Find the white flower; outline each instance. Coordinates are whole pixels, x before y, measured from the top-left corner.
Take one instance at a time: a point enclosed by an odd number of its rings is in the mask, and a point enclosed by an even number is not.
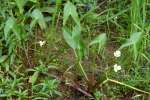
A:
[[[116,57],[120,57],[121,55],[121,51],[118,50],[114,52],[114,56]]]
[[[116,72],[120,70],[121,70],[121,66],[116,64],[114,66],[114,71]]]
[[[47,42],[45,41],[40,41],[38,42],[41,47]]]

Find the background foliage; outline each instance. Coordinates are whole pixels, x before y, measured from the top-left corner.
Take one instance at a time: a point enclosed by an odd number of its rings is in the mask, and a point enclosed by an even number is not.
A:
[[[80,99],[113,100],[119,99],[128,100],[148,100],[150,93],[150,54],[149,56],[150,48],[150,27],[149,22],[150,0],[1,0],[0,3],[0,99],[16,100],[30,100],[35,99],[44,100],[63,99],[76,100]],[[117,63],[117,64],[121,65],[121,70],[117,72],[114,72],[113,66]],[[117,58],[112,54],[117,50],[121,50],[121,57]],[[43,45],[39,44],[43,41]]]

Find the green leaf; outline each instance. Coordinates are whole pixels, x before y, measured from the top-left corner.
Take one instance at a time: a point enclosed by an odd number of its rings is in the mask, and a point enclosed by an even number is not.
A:
[[[122,49],[129,46],[136,44],[141,38],[142,32],[136,32],[132,34],[131,35],[130,37],[127,41],[127,42],[123,44],[120,48],[121,49]]]
[[[52,14],[56,12],[56,9],[53,7],[43,7],[40,9],[43,13],[44,12],[51,14]]]
[[[34,3],[37,3],[37,0],[28,0]]]
[[[58,69],[58,67],[53,65],[48,65],[48,67],[46,68],[51,69]]]
[[[2,63],[6,60],[8,56],[6,55],[2,56],[0,58],[0,63]]]
[[[72,33],[72,37],[74,41],[78,47],[77,47],[78,49],[81,41],[80,37],[81,39],[81,28],[80,27],[76,25],[73,29]]]
[[[13,32],[16,36],[18,40],[21,40],[21,26],[19,25],[15,25],[12,30],[13,30]]]
[[[0,94],[0,97],[7,97],[9,95],[7,94]]]
[[[76,49],[77,47],[77,45],[72,36],[72,34],[67,28],[63,28],[63,35],[65,40],[71,48]]]
[[[63,23],[63,25],[65,25],[69,17],[70,16],[71,16],[77,25],[80,26],[80,22],[76,8],[76,6],[74,6],[69,0],[65,5],[64,10]]]
[[[22,14],[24,10],[24,6],[26,2],[26,0],[15,0],[16,3],[18,7],[21,14]]]
[[[98,45],[102,46],[106,43],[107,37],[106,38],[106,33],[105,33],[98,35],[94,40],[93,39],[89,45],[91,45],[89,46],[96,44],[100,44]]]
[[[79,60],[80,60],[84,57],[85,57],[87,53],[85,43],[84,45],[83,41],[80,40],[78,44],[77,53]]]
[[[44,17],[41,11],[37,9],[35,9],[32,13],[31,15],[33,19],[34,20],[32,21],[37,21],[41,28],[42,29],[46,29],[46,23],[44,19]],[[31,23],[32,23],[32,22],[31,21]],[[36,22],[34,22],[34,23],[35,23]]]
[[[35,73],[34,71],[34,73],[29,79],[29,83],[33,83],[31,84],[34,85],[38,77],[39,73],[37,70]]]
[[[13,28],[15,24],[15,22],[14,18],[10,17],[9,17],[5,24],[4,31],[5,40],[7,40],[8,36],[10,32]]]
[[[81,34],[81,27],[77,25],[74,27],[73,26],[72,37],[76,37],[74,38],[79,39]]]
[[[31,29],[37,24],[37,20],[35,19],[34,18],[31,22],[30,27]]]
[[[81,35],[80,37],[81,29],[77,24],[73,29],[72,31],[65,27],[63,29],[63,35],[65,40],[68,44],[68,45],[74,49],[79,48],[81,47],[79,46],[81,41],[80,42]]]

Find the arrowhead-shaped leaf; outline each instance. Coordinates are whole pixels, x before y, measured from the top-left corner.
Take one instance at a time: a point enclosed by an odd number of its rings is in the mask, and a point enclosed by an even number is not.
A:
[[[1,56],[0,59],[0,63],[4,62],[7,58],[9,56],[3,55],[5,56]]]
[[[7,40],[10,30],[11,31],[15,24],[15,19],[11,17],[9,18],[8,19],[5,24],[4,31],[5,40]]]
[[[24,6],[26,2],[26,0],[15,0],[21,14],[22,14],[24,10]]]
[[[68,44],[68,45],[74,49],[79,48],[80,42],[80,37],[81,39],[80,32],[81,34],[81,29],[77,24],[73,29],[71,32],[68,28],[64,27],[63,30],[63,35],[65,40]]]
[[[36,9],[32,12],[32,15],[31,15],[33,19],[34,20],[32,21],[37,21],[41,28],[41,29],[45,29],[46,27],[46,23],[44,19],[44,17],[40,10]],[[35,23],[36,22],[34,22],[34,23]]]
[[[107,37],[106,38],[106,33],[104,33],[99,35],[93,40],[92,41],[89,45],[92,46],[90,45],[98,44],[102,46],[106,43]]]
[[[63,35],[65,40],[71,48],[76,49],[77,47],[77,45],[74,40],[72,36],[72,34],[67,28],[63,28]]]
[[[136,44],[141,38],[142,33],[140,32],[136,32],[132,34],[131,35],[129,39],[128,39],[126,43],[125,43],[119,48],[122,49],[129,46]]]
[[[65,25],[69,17],[70,16],[71,16],[77,25],[80,26],[80,22],[76,8],[76,6],[74,6],[69,0],[65,5],[64,10],[63,23],[63,25]]]

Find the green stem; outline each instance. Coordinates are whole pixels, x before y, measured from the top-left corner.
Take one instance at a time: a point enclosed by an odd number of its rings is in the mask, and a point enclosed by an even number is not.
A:
[[[116,80],[111,79],[107,79],[103,81],[100,85],[101,86],[106,83],[109,82],[115,83],[129,88],[137,91],[143,93],[150,95],[150,92],[145,91],[132,86],[124,83],[122,82],[120,82]]]
[[[81,70],[87,81],[89,81],[89,80],[85,71],[81,63],[81,60],[77,58],[79,57],[78,56],[75,50],[74,49],[74,53],[76,57],[78,60],[78,63]]]
[[[82,65],[80,61],[79,60],[79,65],[81,70],[87,81],[89,81],[88,77],[87,76],[85,71],[84,70]]]

